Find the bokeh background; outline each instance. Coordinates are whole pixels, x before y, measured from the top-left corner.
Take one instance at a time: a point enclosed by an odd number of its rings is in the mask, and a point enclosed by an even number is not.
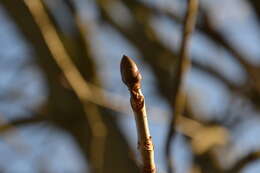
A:
[[[155,157],[159,173],[167,173],[167,161],[165,155],[165,143],[170,121],[174,110],[172,88],[176,82],[176,70],[179,64],[179,51],[187,2],[182,0],[0,0],[0,156],[0,173],[83,173],[87,172],[100,173],[137,173],[140,157],[137,150],[137,138],[134,119],[130,108],[128,91],[121,81],[119,66],[122,55],[125,54],[131,57],[137,62],[143,77],[143,90],[146,100],[151,131],[155,147]],[[260,169],[259,151],[260,147],[260,47],[260,2],[256,0],[201,0],[195,31],[192,38],[190,52],[192,65],[185,80],[185,91],[188,95],[184,113],[176,126],[177,132],[173,139],[171,155],[175,173],[258,173]]]

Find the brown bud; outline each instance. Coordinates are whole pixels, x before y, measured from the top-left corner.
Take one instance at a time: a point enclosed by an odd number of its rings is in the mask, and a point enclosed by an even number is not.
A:
[[[138,69],[136,64],[130,57],[123,55],[123,58],[122,58],[120,67],[122,80],[128,87],[130,89],[139,89],[141,86],[141,80],[142,78],[140,73]]]

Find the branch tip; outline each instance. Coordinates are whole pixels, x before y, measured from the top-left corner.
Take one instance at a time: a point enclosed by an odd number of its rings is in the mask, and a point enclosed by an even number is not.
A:
[[[135,62],[129,57],[125,55],[123,55],[120,66],[120,68],[122,80],[127,87],[131,90],[133,89],[137,89],[141,88],[141,81],[142,77]]]

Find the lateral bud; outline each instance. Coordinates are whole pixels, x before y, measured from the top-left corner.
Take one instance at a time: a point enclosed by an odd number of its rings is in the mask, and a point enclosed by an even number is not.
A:
[[[137,90],[141,88],[141,81],[142,77],[135,62],[129,57],[125,55],[123,55],[120,66],[120,68],[122,80],[124,83],[129,89],[130,90]]]

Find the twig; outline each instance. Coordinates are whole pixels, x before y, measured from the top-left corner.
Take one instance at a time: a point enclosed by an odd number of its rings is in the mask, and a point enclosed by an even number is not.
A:
[[[173,172],[173,167],[171,158],[170,154],[171,152],[171,148],[172,138],[175,134],[176,133],[175,128],[178,118],[182,113],[185,106],[185,93],[183,89],[184,80],[186,73],[190,66],[190,61],[188,53],[189,43],[196,21],[197,12],[198,8],[198,0],[189,0],[188,6],[185,18],[184,25],[184,30],[183,32],[181,45],[180,52],[180,64],[178,69],[177,70],[177,77],[176,82],[174,88],[173,96],[174,100],[173,104],[174,108],[172,121],[171,121],[166,141],[165,152],[168,168],[168,172],[171,173]]]
[[[142,78],[137,66],[134,61],[130,58],[126,56],[122,57],[120,69],[121,67],[121,72],[122,80],[128,88],[130,92],[131,96],[130,100],[133,111],[135,115],[136,125],[137,125],[138,141],[138,147],[142,156],[143,166],[142,172],[145,173],[156,173],[156,168],[154,160],[154,149],[151,136],[150,135],[146,112],[145,103],[144,97],[141,91],[141,80]]]

